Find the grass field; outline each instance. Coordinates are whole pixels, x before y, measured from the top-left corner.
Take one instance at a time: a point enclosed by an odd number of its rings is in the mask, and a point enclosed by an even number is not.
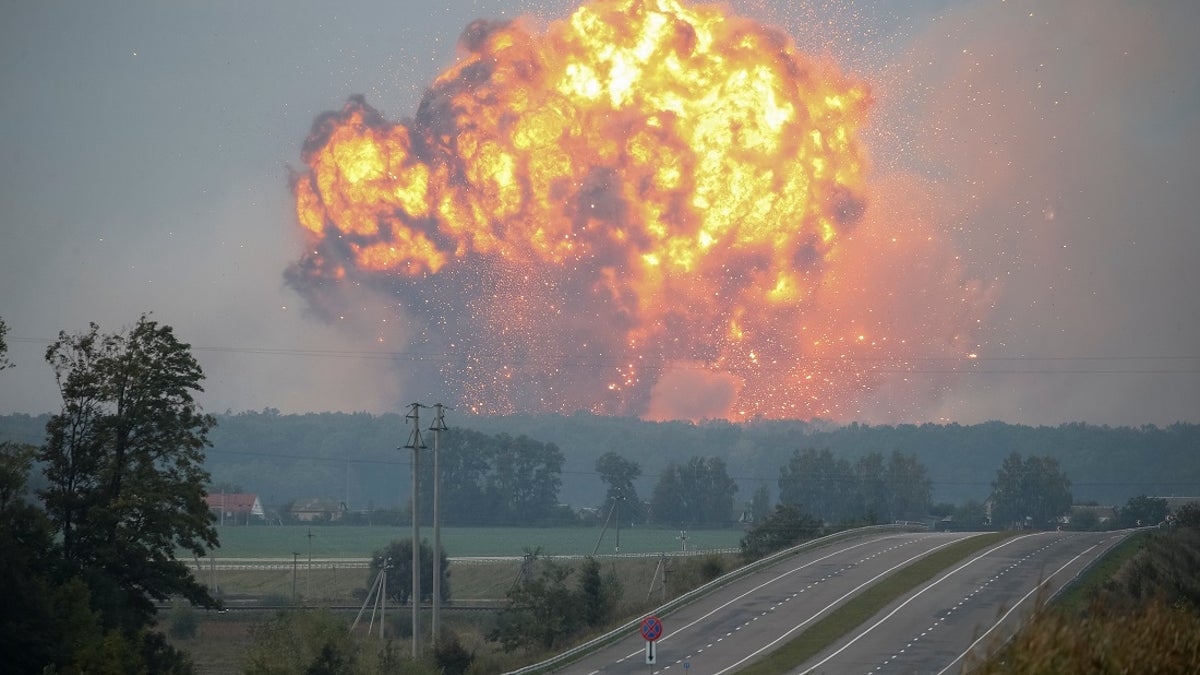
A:
[[[220,548],[209,554],[215,559],[264,557],[291,558],[294,552],[304,559],[310,554],[315,558],[337,557],[358,558],[368,557],[394,540],[411,538],[411,528],[389,526],[348,526],[252,525],[252,526],[218,526]],[[449,557],[520,556],[528,550],[540,549],[543,555],[585,555],[592,554],[607,555],[617,552],[617,532],[611,528],[602,537],[599,527],[555,528],[515,528],[443,527],[441,531],[442,546]],[[677,530],[640,527],[620,529],[620,553],[655,553],[680,551],[684,545]],[[689,550],[703,550],[737,548],[744,532],[738,529],[688,531],[686,544]],[[422,527],[421,539],[432,540],[432,528]],[[181,558],[188,559],[190,555],[180,552]]]

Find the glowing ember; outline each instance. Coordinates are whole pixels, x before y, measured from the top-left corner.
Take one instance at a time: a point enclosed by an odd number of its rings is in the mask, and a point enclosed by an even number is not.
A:
[[[881,334],[838,262],[846,239],[866,214],[866,158],[856,135],[870,101],[869,89],[827,62],[800,55],[785,35],[719,8],[670,0],[595,0],[538,36],[520,22],[475,22],[463,33],[463,60],[435,81],[412,121],[390,124],[358,97],[316,121],[302,156],[309,169],[294,181],[298,219],[314,241],[288,277],[313,298],[321,284],[358,282],[397,293],[429,323],[429,343],[451,357],[443,373],[462,398],[458,404],[479,412],[586,410],[660,418],[845,416],[875,381],[879,356],[894,364],[900,341]]]

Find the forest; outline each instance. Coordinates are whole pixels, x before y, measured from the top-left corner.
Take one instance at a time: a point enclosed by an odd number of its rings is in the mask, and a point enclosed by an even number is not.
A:
[[[1069,481],[1075,502],[1118,505],[1135,496],[1200,496],[1200,425],[1109,427],[1077,423],[1051,427],[1034,427],[1002,423],[897,425],[835,424],[821,421],[687,422],[656,422],[582,414],[473,417],[449,411],[441,441],[447,449],[479,434],[505,438],[549,459],[561,472],[556,494],[535,496],[582,509],[602,509],[608,488],[597,469],[597,459],[609,452],[637,465],[641,472],[632,483],[640,499],[648,501],[662,474],[696,459],[720,458],[736,487],[735,505],[747,505],[765,486],[772,502],[778,501],[780,476],[797,450],[826,450],[851,464],[873,453],[887,457],[894,452],[915,456],[931,482],[933,502],[960,503],[988,498],[997,469],[1010,453],[1056,458]],[[284,414],[270,410],[217,414],[205,463],[214,485],[257,493],[268,511],[299,499],[324,497],[352,511],[398,507],[408,501],[411,481],[410,427],[401,414],[334,413]],[[41,445],[49,416],[0,415],[0,440]],[[423,430],[425,469],[434,435]]]

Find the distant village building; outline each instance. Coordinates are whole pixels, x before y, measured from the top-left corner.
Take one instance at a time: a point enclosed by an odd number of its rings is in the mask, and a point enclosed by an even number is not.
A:
[[[329,498],[312,498],[310,499],[299,499],[293,502],[289,511],[292,518],[297,521],[304,522],[322,521],[327,522],[332,522],[341,520],[346,510],[345,503]]]
[[[1167,502],[1168,512],[1173,515],[1178,513],[1179,510],[1186,505],[1195,503],[1200,505],[1200,497],[1184,497],[1171,496],[1167,497],[1160,497]]]
[[[209,508],[217,517],[219,524],[224,525],[250,524],[252,522],[261,522],[265,516],[263,508],[257,495],[249,493],[213,493],[206,495],[205,500]]]
[[[1115,522],[1117,515],[1116,508],[1112,506],[1090,505],[1072,505],[1070,513],[1064,524],[1074,521],[1078,523],[1082,513],[1089,513],[1095,517],[1095,521],[1098,525],[1105,526],[1111,523]]]

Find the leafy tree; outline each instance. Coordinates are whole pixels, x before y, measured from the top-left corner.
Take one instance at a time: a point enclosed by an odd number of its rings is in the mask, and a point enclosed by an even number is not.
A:
[[[583,624],[588,627],[597,627],[603,625],[614,613],[620,598],[621,586],[619,579],[613,574],[606,578],[601,574],[601,564],[593,557],[589,556],[580,564],[578,590],[580,597]]]
[[[645,517],[644,509],[632,482],[641,475],[641,468],[638,463],[627,459],[610,450],[596,460],[595,469],[607,487],[605,499],[600,508],[600,513],[607,514],[615,503],[620,503],[621,515],[625,522],[634,523],[641,522]]]
[[[1013,452],[1004,461],[993,484],[992,499],[992,524],[1001,527],[1023,527],[1027,524],[1039,528],[1052,526],[1059,517],[1069,512],[1073,500],[1069,490],[1070,482],[1060,469],[1057,460],[1050,457],[1030,457],[1024,460],[1019,453]]]
[[[692,515],[688,511],[685,493],[679,469],[675,464],[671,463],[666,466],[661,473],[652,492],[650,504],[650,518],[653,523],[683,527],[693,522]]]
[[[1200,503],[1195,502],[1191,502],[1181,507],[1175,515],[1174,524],[1179,527],[1192,528],[1200,528]]]
[[[1163,498],[1157,498],[1140,495],[1129,499],[1124,507],[1120,508],[1118,512],[1118,520],[1121,527],[1136,527],[1157,525],[1165,520],[1170,511],[1167,500]]]
[[[18,673],[36,673],[49,664],[60,664],[60,641],[65,637],[60,614],[62,609],[53,597],[57,586],[53,577],[56,555],[51,528],[43,512],[27,500],[26,486],[36,447],[0,442],[0,571],[4,583],[0,584],[0,653],[5,654],[5,668]]]
[[[733,509],[737,486],[728,473],[726,462],[718,457],[700,458],[691,458],[681,473],[685,491],[690,497],[689,502],[698,516],[697,520],[700,524],[717,525],[728,522],[733,518]]]
[[[774,552],[796,544],[802,540],[815,536],[821,529],[821,522],[790,505],[778,505],[773,513],[761,522],[757,522],[740,541],[741,555],[748,561],[756,560]]]
[[[217,535],[202,492],[210,477],[203,467],[206,433],[215,424],[213,417],[202,414],[192,395],[202,390],[203,373],[188,347],[174,336],[172,329],[143,317],[127,333],[101,334],[94,323],[86,333],[71,335],[64,333],[45,351],[62,395],[62,410],[47,423],[47,441],[40,454],[48,485],[41,493],[49,519],[60,538],[64,561],[85,578],[106,626],[133,630],[150,624],[154,611],[153,601],[179,594],[196,605],[215,606],[215,601],[175,555],[179,548],[200,556],[217,544]]]
[[[531,652],[550,649],[561,645],[584,630],[601,626],[612,617],[621,593],[620,583],[615,576],[601,574],[599,562],[590,557],[585,559],[577,576],[573,567],[543,558],[537,550],[526,554],[527,565],[537,569],[537,573],[523,577],[508,594],[509,604],[498,616],[496,626],[489,635],[489,639],[500,643],[505,651],[525,650]],[[574,589],[570,583],[573,576],[576,580]]]
[[[497,438],[491,457],[491,472],[487,477],[484,492],[486,499],[501,516],[500,522],[506,524],[535,524],[546,521],[557,505],[564,457],[556,445],[536,441],[526,436],[513,437],[502,433]]]
[[[927,476],[925,467],[918,461],[915,454],[906,455],[894,450],[888,460],[886,482],[890,496],[888,507],[883,515],[887,521],[920,519],[926,514],[931,503],[932,491],[932,483]]]
[[[368,586],[372,584],[381,569],[387,567],[386,589],[388,598],[399,604],[407,604],[412,594],[412,539],[408,538],[394,541],[383,549],[376,551],[372,556]],[[420,546],[421,602],[432,602],[433,562],[432,545],[423,540]],[[444,549],[441,553],[440,569],[442,576],[439,587],[442,601],[450,599],[449,570],[448,559]]]
[[[771,515],[771,507],[770,492],[767,484],[760,484],[752,497],[750,506],[751,516],[754,523],[760,523]]]
[[[468,429],[452,428],[442,433],[439,444],[440,498],[440,515],[444,524],[486,524],[499,515],[486,501],[484,493],[484,481],[490,470],[489,458],[495,441],[493,437]],[[421,467],[423,472],[421,493],[422,501],[422,513],[432,519],[433,493],[432,486],[433,460],[423,457]]]
[[[684,527],[699,525],[715,525],[727,522],[732,518],[734,498],[737,488],[736,484],[729,476],[724,460],[716,457],[708,458],[693,457],[684,465],[671,464],[662,472],[653,492],[651,502],[651,518],[655,523]]]
[[[2,317],[0,317],[0,370],[4,370],[13,367],[12,363],[9,359],[7,354],[8,350],[6,339],[8,328]]]
[[[496,626],[489,635],[489,639],[500,642],[505,651],[549,649],[561,644],[581,628],[583,614],[580,610],[580,597],[566,583],[574,570],[569,566],[531,554],[533,563],[540,567],[538,574],[515,585],[508,595],[510,604],[498,614]]]
[[[853,516],[851,506],[853,498],[854,478],[849,464],[844,460],[835,458],[829,449],[818,450],[810,448],[803,451],[797,450],[780,471],[779,485],[780,491],[779,501],[783,504],[796,507],[801,511],[812,515],[825,522],[841,522]]]
[[[881,453],[873,452],[859,459],[853,466],[855,485],[855,500],[852,511],[859,519],[870,522],[892,521],[893,517],[894,485],[889,482],[890,477],[887,464]]]
[[[987,521],[987,514],[985,505],[976,500],[969,500],[954,510],[953,516],[955,529],[963,531],[969,531],[986,529]]]

